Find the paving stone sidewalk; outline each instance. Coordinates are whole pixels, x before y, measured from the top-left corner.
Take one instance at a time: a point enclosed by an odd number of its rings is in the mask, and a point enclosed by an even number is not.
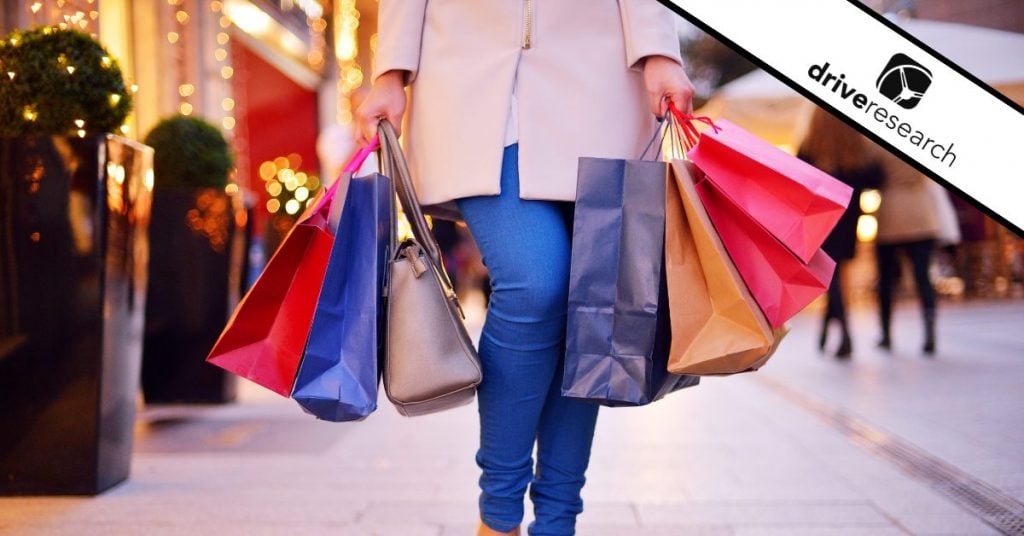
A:
[[[1013,301],[1009,306],[969,305],[943,312],[947,324],[938,358],[929,362],[915,353],[913,328],[906,328],[905,351],[886,356],[871,350],[868,312],[859,316],[858,356],[846,364],[819,355],[814,347],[816,314],[800,316],[776,360],[759,373],[709,380],[648,407],[602,409],[578,532],[581,536],[684,535],[799,535],[998,534],[993,528],[926,482],[911,476],[803,405],[787,392],[854,415],[880,430],[910,443],[1020,499],[1024,484],[1024,453],[1021,449],[1024,365],[1024,305]],[[0,498],[0,535],[289,535],[472,536],[476,527],[475,406],[415,419],[399,417],[382,396],[382,407],[365,422],[341,424],[314,421],[290,402],[255,388],[244,387],[240,404],[226,407],[164,407],[141,412],[131,480],[96,498]],[[913,326],[913,311],[900,309],[896,321]],[[968,404],[995,415],[971,414]]]

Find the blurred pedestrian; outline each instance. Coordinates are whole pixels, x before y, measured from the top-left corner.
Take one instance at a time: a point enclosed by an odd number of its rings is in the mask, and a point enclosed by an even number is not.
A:
[[[930,179],[886,151],[881,151],[884,180],[880,190],[881,204],[876,215],[878,220],[876,251],[878,274],[878,296],[881,330],[878,347],[888,350],[892,345],[891,317],[893,296],[900,272],[900,254],[905,255],[909,260],[922,312],[924,327],[923,353],[933,355],[936,348],[936,293],[930,279],[929,268],[941,229],[934,196],[930,192]]]
[[[845,359],[852,355],[852,343],[841,276],[843,268],[849,260],[855,258],[858,220],[862,213],[860,206],[860,194],[864,188],[878,188],[881,183],[882,171],[876,154],[863,136],[821,108],[816,108],[812,115],[807,133],[799,148],[798,157],[842,181],[854,189],[850,203],[837,224],[822,246],[823,250],[836,261],[836,268],[826,296],[826,306],[819,341],[820,350],[825,350],[830,324],[834,321],[840,326],[841,340],[835,354],[837,358]]]
[[[406,108],[406,85],[410,91],[406,146],[420,203],[432,207],[456,205],[482,253],[493,287],[479,349],[484,375],[478,393],[481,434],[476,460],[482,471],[479,534],[519,534],[527,486],[536,512],[530,535],[573,535],[599,407],[560,395],[569,272],[570,246],[578,157],[634,158],[657,127],[654,116],[664,114],[667,98],[683,111],[691,111],[693,87],[683,70],[674,16],[655,0],[620,0],[616,2],[565,0],[554,2],[380,0],[374,84],[357,115],[363,145],[373,136],[381,117],[400,127]]]
[[[937,278],[947,280],[952,277],[963,277],[958,273],[956,264],[957,250],[962,240],[959,220],[948,191],[936,181],[927,181],[928,187],[936,213],[939,229],[936,245],[935,258],[932,268],[932,272]]]

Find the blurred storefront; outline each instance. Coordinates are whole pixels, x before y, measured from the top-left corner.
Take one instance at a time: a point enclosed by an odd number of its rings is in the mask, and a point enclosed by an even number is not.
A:
[[[280,215],[279,227],[288,223],[321,184],[321,177],[331,178],[353,145],[351,131],[352,109],[369,71],[377,2],[370,0],[42,0],[4,2],[0,17],[0,30],[43,25],[62,25],[95,34],[119,62],[134,91],[135,109],[121,133],[139,141],[160,119],[177,113],[201,117],[220,127],[235,149],[237,172],[232,187],[249,191],[258,236]]]
[[[966,2],[962,0],[862,0],[866,4],[879,11],[898,13],[920,19],[959,23],[1006,31],[1024,33],[1024,7],[1019,0],[973,0]]]

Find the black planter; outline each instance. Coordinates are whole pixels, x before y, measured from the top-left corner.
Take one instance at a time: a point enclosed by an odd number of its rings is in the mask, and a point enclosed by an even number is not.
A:
[[[212,188],[182,189],[156,187],[153,196],[153,216],[149,233],[151,246],[142,382],[146,404],[189,403],[226,403],[234,400],[236,395],[235,377],[224,370],[206,363],[205,358],[217,339],[238,299],[246,255],[245,213],[239,195],[229,196],[221,190]]]
[[[150,216],[152,176],[152,149],[114,136],[95,136],[82,139],[65,137],[31,137],[0,140],[0,438],[0,494],[96,494],[128,477],[141,354],[148,253],[147,228]]]

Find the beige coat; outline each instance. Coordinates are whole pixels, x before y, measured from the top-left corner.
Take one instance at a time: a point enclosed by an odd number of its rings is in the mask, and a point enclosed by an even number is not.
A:
[[[881,161],[884,174],[883,183],[880,193],[882,199],[876,216],[878,220],[877,242],[881,244],[896,244],[938,238],[940,229],[937,208],[928,183],[930,179],[899,159],[886,151],[882,151]]]
[[[420,202],[429,205],[469,196],[498,194],[505,133],[514,83],[518,106],[520,196],[525,199],[575,200],[578,157],[636,158],[657,127],[642,83],[642,59],[658,54],[680,61],[674,14],[653,0],[380,0],[374,78],[390,70],[410,71],[411,94],[405,143]]]

